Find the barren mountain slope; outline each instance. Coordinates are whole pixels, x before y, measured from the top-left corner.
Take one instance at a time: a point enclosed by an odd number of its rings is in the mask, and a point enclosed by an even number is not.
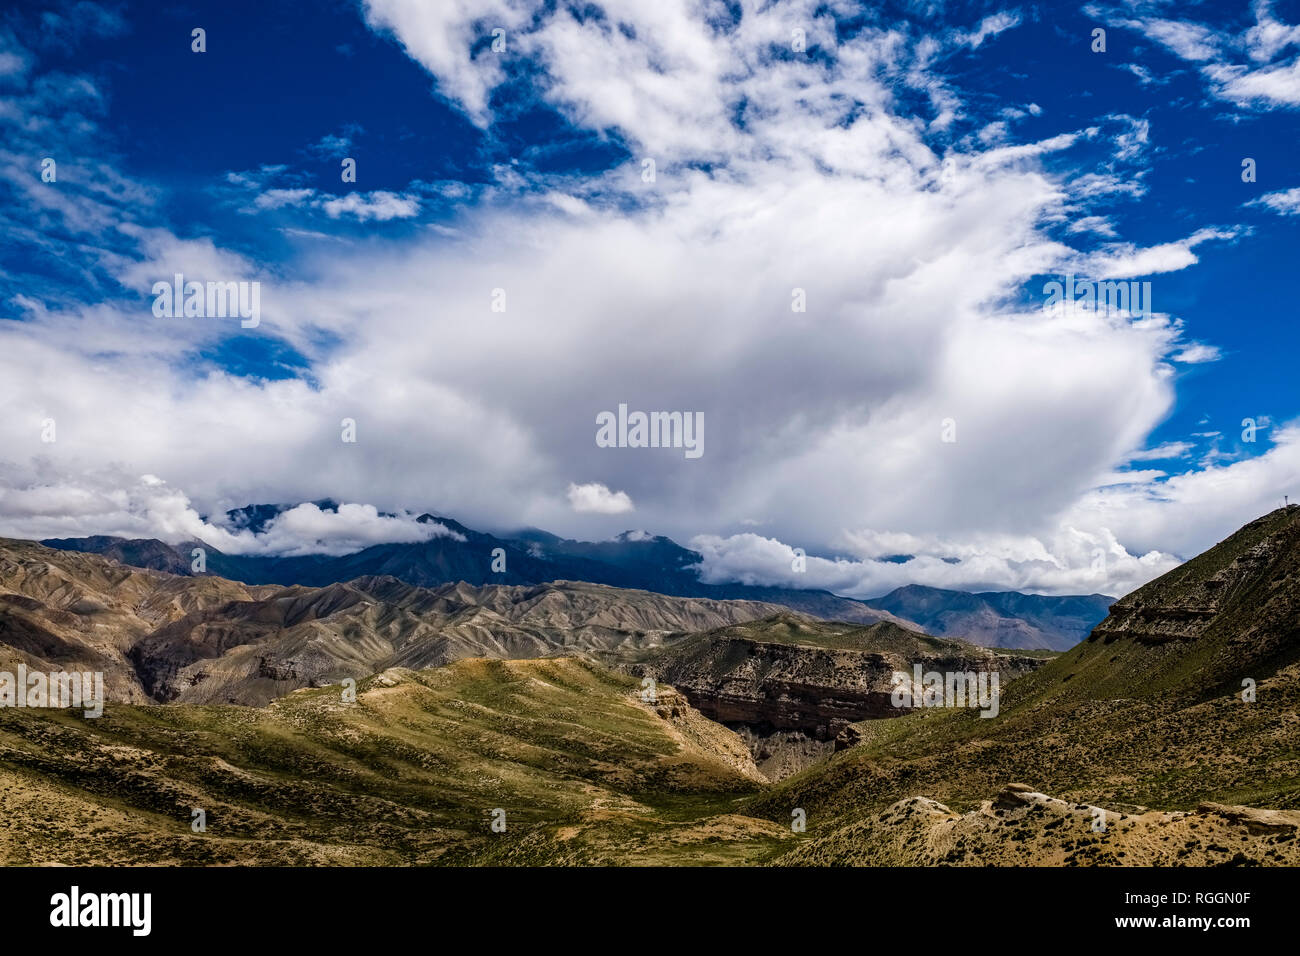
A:
[[[1261,810],[1205,802],[1190,811],[1164,812],[1135,806],[1116,810],[1058,799],[1017,784],[1011,784],[963,815],[922,796],[902,800],[845,828],[835,844],[807,841],[781,858],[782,865],[856,864],[902,866],[966,865],[1045,866],[1097,865],[1102,866],[1207,866],[1258,863],[1291,866],[1300,865],[1300,811]]]
[[[0,540],[0,667],[21,662],[39,670],[103,670],[109,699],[262,704],[297,688],[365,677],[392,666],[424,668],[471,656],[515,658],[655,645],[667,634],[706,629],[773,614],[784,609],[763,603],[673,597],[582,583],[559,582],[530,586],[474,586],[454,584],[432,589],[413,587],[391,578],[369,578],[318,588],[245,585],[206,575],[185,577],[129,568],[103,557],[47,548],[30,542]]]
[[[184,578],[131,568],[96,556],[52,550],[30,542],[0,539],[0,668],[12,672],[20,662],[39,671],[103,671],[106,695],[113,700],[145,701],[149,697],[129,659],[130,650],[150,634],[186,616],[239,601],[256,601],[278,589],[248,586],[218,578]]]
[[[898,800],[924,796],[961,812],[972,809],[1013,780],[1066,800],[1118,809],[1128,806],[1192,812],[1203,802],[1300,810],[1300,552],[1300,509],[1292,506],[1259,519],[1200,556],[1121,600],[1087,641],[1006,688],[999,717],[985,721],[965,712],[919,712],[894,721],[859,723],[864,742],[757,799],[754,810],[779,820],[795,805],[807,809],[819,861],[862,859],[861,828]]]

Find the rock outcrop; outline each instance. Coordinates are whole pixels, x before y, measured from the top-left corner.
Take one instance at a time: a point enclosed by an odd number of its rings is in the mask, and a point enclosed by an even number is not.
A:
[[[1107,643],[1123,638],[1149,644],[1196,641],[1217,621],[1229,621],[1243,611],[1262,617],[1250,628],[1257,633],[1268,620],[1295,621],[1294,613],[1300,606],[1300,587],[1296,583],[1300,566],[1300,506],[1289,506],[1252,522],[1221,543],[1113,604],[1109,616],[1094,629],[1090,639]]]
[[[998,672],[1000,685],[1047,663],[1045,657],[1029,657],[931,637],[886,622],[860,627],[799,619],[787,613],[750,623],[720,629],[668,642],[661,650],[643,656],[630,670],[678,688],[701,713],[741,732],[749,741],[759,766],[777,780],[834,752],[836,740],[853,722],[901,716],[911,708],[893,706],[894,673],[911,673],[917,663],[926,671],[966,673]]]
[[[1195,812],[1150,810],[1143,807],[1112,809],[1053,797],[1022,784],[1009,784],[972,811],[959,814],[940,802],[920,796],[899,800],[884,810],[804,844],[781,858],[781,865],[1014,866],[1194,866],[1268,864],[1293,866],[1300,862],[1300,811],[1261,811],[1249,807],[1202,804]]]
[[[917,663],[927,672],[997,672],[1004,682],[1041,667],[1047,659],[1000,652],[955,641],[938,640],[886,622],[863,627],[810,622],[782,614],[750,624],[728,627],[672,642],[633,669],[679,688],[701,712],[724,724],[780,731],[799,731],[820,741],[833,741],[849,724],[866,719],[897,717],[911,709],[891,703],[895,672],[911,674]]]
[[[1202,694],[1234,688],[1239,692],[1245,680],[1257,681],[1300,658],[1300,506],[1291,505],[1257,519],[1212,548],[1121,599],[1079,649],[1080,679],[1090,680],[1107,670],[1106,692],[1116,697],[1182,689]]]

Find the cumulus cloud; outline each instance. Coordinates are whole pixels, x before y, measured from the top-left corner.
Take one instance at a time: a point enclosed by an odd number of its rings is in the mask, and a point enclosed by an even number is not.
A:
[[[368,193],[352,193],[339,197],[322,200],[319,205],[329,217],[336,218],[347,215],[363,222],[368,220],[385,221],[397,218],[411,218],[419,212],[419,203],[414,197],[399,195],[388,191],[378,190]]]
[[[30,68],[32,59],[29,53],[21,47],[8,31],[0,31],[0,78],[11,82],[21,79]]]
[[[307,147],[305,151],[314,157],[337,160],[348,155],[352,149],[354,138],[359,134],[364,133],[364,129],[359,124],[351,123],[346,125],[338,132],[324,135],[321,139]]]
[[[575,512],[612,515],[625,513],[634,510],[633,502],[624,491],[613,492],[603,484],[597,483],[579,484],[570,484],[567,490],[568,501]]]
[[[425,541],[440,536],[465,541],[464,536],[435,521],[418,521],[415,513],[383,514],[369,504],[344,503],[329,511],[309,502],[285,509],[258,531],[232,527],[225,517],[207,519],[196,510],[186,494],[155,475],[133,475],[118,467],[74,475],[60,474],[47,464],[25,472],[6,465],[0,495],[0,536],[34,539],[83,536],[92,527],[95,533],[132,538],[157,538],[171,544],[199,540],[225,553],[263,555],[348,554],[377,543]]]
[[[706,580],[803,587],[822,587],[848,596],[873,597],[908,583],[973,590],[1010,588],[1055,593],[1102,593],[1121,596],[1213,544],[1244,520],[1282,506],[1284,493],[1296,498],[1300,487],[1300,422],[1278,428],[1272,446],[1261,455],[1222,464],[1212,461],[1201,470],[1170,476],[1158,471],[1119,473],[1063,511],[1056,529],[1047,535],[918,535],[904,532],[846,531],[839,544],[850,556],[831,559],[808,555],[803,572],[794,571],[795,545],[750,533],[727,536],[701,535],[691,542],[703,555],[702,570]],[[1190,443],[1170,443],[1133,456],[1134,461],[1178,457],[1192,450]]]
[[[1144,21],[1129,21],[1130,25],[1134,25],[1182,59],[1194,62],[1213,60],[1220,51],[1220,37],[1215,31],[1198,23],[1152,18]]]
[[[437,522],[419,522],[416,515],[408,512],[398,515],[380,514],[372,504],[345,503],[330,511],[309,502],[287,509],[271,521],[262,533],[236,532],[230,536],[233,542],[226,547],[238,553],[267,553],[279,555],[322,554],[347,554],[375,544],[394,542],[415,542],[444,537],[463,542],[466,537]]]
[[[130,290],[169,276],[261,280],[263,321],[254,334],[219,320],[154,320],[143,297],[20,303],[26,322],[0,322],[4,458],[0,517],[13,535],[199,536],[220,548],[342,548],[429,530],[403,509],[430,509],[478,526],[540,525],[574,537],[606,538],[633,506],[645,527],[698,543],[707,572],[866,593],[911,579],[957,586],[1114,591],[1173,560],[1155,525],[1165,482],[1157,475],[1112,476],[1169,413],[1175,393],[1170,358],[1197,354],[1168,315],[1141,319],[1083,311],[1050,316],[1020,303],[1029,280],[1086,262],[1098,277],[1143,275],[1193,266],[1198,244],[1230,235],[1210,229],[1148,248],[1115,240],[1093,255],[1055,239],[1051,225],[1078,219],[1089,236],[1115,233],[1102,204],[1140,192],[1147,130],[1131,117],[1015,143],[1010,124],[983,141],[941,135],[967,107],[941,68],[947,56],[981,56],[1017,18],[991,18],[931,37],[883,24],[840,38],[831,8],[809,0],[786,6],[743,5],[740,21],[723,23],[689,2],[605,3],[603,19],[522,0],[438,3],[369,0],[367,22],[391,34],[477,124],[493,124],[492,92],[517,79],[579,127],[633,147],[630,162],[582,179],[504,171],[488,188],[446,184],[428,189],[466,201],[445,223],[268,267],[209,238],[185,239],[92,196],[58,214],[118,243],[95,266]],[[248,204],[376,223],[418,217],[427,192],[318,194],[271,167],[232,177],[228,188]],[[618,406],[703,413],[710,427],[708,453],[693,461],[670,449],[597,447],[594,414]],[[199,518],[254,501],[298,502],[327,497],[362,503],[331,513],[300,506],[253,540]],[[283,354],[291,375],[240,375],[209,356],[229,347]],[[1259,504],[1243,491],[1204,521],[1186,521],[1178,546]],[[514,58],[535,72],[514,78],[488,44],[498,25]],[[1109,139],[1107,163],[1078,168],[1072,149]],[[806,577],[788,578],[792,547],[847,557],[810,559]],[[788,56],[791,17],[805,24],[812,57]],[[1282,480],[1290,458],[1271,451],[1259,486]],[[766,536],[714,533],[760,520]],[[108,481],[83,481],[113,463],[124,469]],[[340,441],[341,420],[356,422],[356,442]],[[42,441],[44,420],[58,421],[58,441]],[[912,536],[882,555],[886,533]],[[658,159],[653,183],[641,178],[647,157]]]
[[[1092,532],[1065,526],[1047,540],[1032,536],[981,536],[970,540],[872,532],[846,533],[844,547],[870,555],[829,559],[810,555],[797,562],[795,548],[774,539],[747,533],[728,537],[698,536],[691,543],[703,555],[702,576],[712,582],[740,580],[747,584],[822,588],[850,597],[871,598],[908,584],[971,590],[1024,589],[1050,593],[1091,593],[1122,594],[1180,563],[1178,557],[1156,551],[1137,556],[1128,552],[1108,530]],[[883,541],[898,545],[907,541],[907,550],[877,557]]]
[[[447,96],[463,103],[469,115],[482,125],[489,121],[488,96],[491,89],[505,77],[501,58],[488,51],[476,49],[476,41],[484,34],[483,25],[490,23],[486,30],[503,29],[507,40],[525,23],[533,4],[516,0],[450,0],[432,4],[411,2],[407,0],[365,0],[364,9],[368,23],[375,29],[395,36],[410,56],[425,65],[437,78],[439,89]]]
[[[252,204],[255,209],[262,210],[273,210],[288,206],[299,206],[311,200],[315,195],[315,190],[308,188],[275,188],[266,190],[255,197]]]
[[[1296,499],[1300,485],[1300,423],[1292,422],[1269,429],[1268,446],[1262,453],[1222,463],[1212,460],[1199,470],[1130,484],[1096,488],[1083,496],[1065,512],[1065,520],[1082,527],[1104,526],[1122,529],[1126,546],[1134,551],[1157,547],[1186,558],[1210,546],[1249,519],[1282,506],[1284,494]],[[1258,434],[1249,436],[1259,443],[1266,443],[1262,426]]]

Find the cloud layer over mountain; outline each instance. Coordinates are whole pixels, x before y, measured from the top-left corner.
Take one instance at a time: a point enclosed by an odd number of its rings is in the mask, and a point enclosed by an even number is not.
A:
[[[1174,223],[1145,243],[1110,236],[1100,207],[1141,188],[1150,153],[1143,122],[1127,115],[1024,139],[1015,130],[1036,104],[1003,103],[1007,116],[971,135],[948,135],[976,94],[949,77],[956,61],[982,57],[1021,23],[1014,10],[927,32],[901,22],[844,32],[839,4],[725,4],[602,2],[586,15],[523,0],[459,3],[370,0],[365,22],[397,43],[480,130],[493,130],[507,93],[548,105],[574,127],[621,142],[629,160],[597,174],[499,172],[494,183],[470,189],[448,218],[361,240],[307,241],[286,261],[260,262],[210,236],[176,234],[153,203],[158,187],[113,173],[140,201],[123,206],[82,159],[65,162],[58,187],[34,181],[21,198],[47,228],[30,236],[56,254],[75,247],[107,289],[97,301],[17,300],[0,330],[4,361],[0,533],[33,537],[97,533],[205,539],[226,550],[339,551],[434,532],[412,516],[430,509],[481,527],[539,526],[573,537],[607,538],[629,521],[702,550],[708,578],[826,587],[848,594],[876,594],[899,584],[1124,593],[1300,487],[1300,428],[1261,431],[1262,453],[1169,475],[1144,458],[1150,434],[1174,406],[1179,368],[1216,359],[1214,344],[1190,341],[1176,315],[1077,310],[1046,315],[1035,278],[1081,267],[1099,279],[1150,276],[1188,268],[1244,233],[1216,222]],[[38,55],[11,37],[0,61],[10,85],[0,102],[10,168],[43,148],[39,115],[82,118],[68,155],[91,156],[109,124],[94,81],[47,83]],[[230,319],[155,319],[146,293],[178,271],[190,279],[262,281],[262,324],[246,334]],[[283,194],[263,175],[244,179],[250,213],[411,221],[423,191]],[[597,447],[596,415],[619,406],[705,415],[708,452],[693,461],[672,448]],[[1207,36],[1146,19],[1141,28],[1202,66],[1224,100],[1286,99],[1260,65],[1242,73]],[[253,501],[301,502],[327,496],[358,504],[334,514],[303,505],[255,543],[199,519]],[[256,376],[211,358],[237,337],[284,359],[281,376]],[[1280,50],[1291,43],[1262,21],[1245,50]],[[828,557],[791,571],[795,547]],[[488,47],[495,27],[504,30],[505,55]],[[1069,227],[1093,220],[1092,238]]]

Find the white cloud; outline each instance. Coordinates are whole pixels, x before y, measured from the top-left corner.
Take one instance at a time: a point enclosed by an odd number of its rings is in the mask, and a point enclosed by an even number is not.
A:
[[[598,483],[579,484],[571,483],[567,490],[567,498],[573,510],[580,513],[592,513],[608,515],[621,514],[634,510],[634,506],[630,497],[623,491],[613,492],[605,485]]]
[[[1199,343],[1190,343],[1186,346],[1181,348],[1171,356],[1172,361],[1188,364],[1199,364],[1217,361],[1221,358],[1221,350],[1216,346]]]
[[[235,547],[230,549],[240,553],[268,553],[282,555],[322,553],[327,554],[347,554],[375,544],[390,542],[416,542],[444,536],[464,542],[464,536],[437,522],[418,522],[414,514],[383,515],[371,504],[341,503],[335,511],[327,511],[312,503],[303,503],[282,513],[273,520],[262,534],[234,533]]]
[[[1127,70],[1135,76],[1143,87],[1158,85],[1162,85],[1168,82],[1168,78],[1164,77],[1158,77],[1145,67],[1141,65],[1133,63],[1126,63],[1122,68]]]
[[[7,50],[0,50],[0,77],[7,78],[17,78],[25,74],[29,66],[28,60],[23,56],[15,52]]]
[[[507,45],[519,37],[519,28],[527,22],[534,4],[525,0],[443,0],[437,3],[421,3],[410,0],[364,0],[364,10],[368,22],[374,29],[393,34],[412,58],[421,63],[437,77],[439,88],[445,95],[464,104],[468,114],[483,126],[489,121],[488,98],[490,90],[504,78],[501,57],[489,50],[475,50],[476,42],[490,36],[493,29],[504,29]]]
[[[348,155],[352,149],[354,137],[365,130],[357,124],[349,124],[337,133],[326,134],[318,141],[308,146],[306,151],[311,155],[324,159],[332,159],[337,160]]]
[[[1300,432],[1300,422],[1272,428],[1267,434],[1272,443],[1259,454],[1154,481],[1123,487],[1097,489],[1085,495],[1066,512],[1066,520],[1084,527],[1104,526],[1116,529],[1129,549],[1161,548],[1187,558],[1209,547],[1247,521],[1282,506],[1284,495],[1300,496]],[[1257,439],[1263,445],[1266,435],[1261,430]]]
[[[1160,19],[1149,19],[1143,22],[1131,24],[1140,28],[1150,37],[1165,46],[1179,58],[1194,62],[1213,60],[1220,51],[1220,38],[1212,29],[1201,24]]]
[[[1005,11],[1000,11],[983,19],[975,30],[963,33],[958,32],[958,42],[966,43],[973,48],[977,48],[986,40],[1021,24],[1022,18],[1019,12]]]
[[[1189,442],[1167,442],[1156,447],[1137,452],[1128,457],[1133,461],[1165,460],[1183,457],[1195,447]]]
[[[1290,189],[1271,192],[1248,202],[1246,206],[1263,206],[1283,216],[1300,215],[1300,187]]]
[[[1277,429],[1272,446],[1257,456],[1220,463],[1212,461],[1201,470],[1168,477],[1159,471],[1129,473],[1086,494],[1061,513],[1059,523],[1046,535],[979,534],[972,537],[864,531],[846,532],[840,544],[855,557],[831,560],[809,556],[804,574],[792,571],[793,546],[753,534],[696,537],[691,544],[704,555],[704,576],[717,581],[743,578],[747,583],[825,588],[850,596],[871,597],[908,583],[963,589],[1007,588],[1055,593],[1126,593],[1209,547],[1249,519],[1282,506],[1284,494],[1300,497],[1300,422]],[[1189,443],[1170,443],[1132,457],[1137,461],[1180,456],[1191,450]],[[879,559],[900,554],[914,557],[903,564]]]
[[[369,220],[382,221],[414,217],[419,211],[419,201],[413,197],[396,194],[388,191],[379,190],[368,193],[350,193],[343,196],[323,200],[319,205],[329,217],[351,216],[362,222]]]
[[[1272,15],[1272,3],[1268,0],[1255,0],[1253,5],[1256,16],[1256,24],[1246,32],[1245,41],[1248,53],[1254,61],[1269,61],[1279,53],[1292,46],[1300,45],[1300,26],[1285,25]]]
[[[1092,233],[1110,238],[1116,237],[1116,233],[1113,223],[1105,216],[1086,216],[1071,222],[1067,228],[1069,233]]]
[[[968,540],[923,536],[882,534],[869,531],[846,534],[845,541],[850,550],[862,549],[870,556],[828,559],[809,555],[801,564],[806,570],[794,572],[794,547],[771,538],[746,533],[729,537],[698,536],[690,544],[703,555],[702,577],[717,583],[736,580],[755,585],[822,588],[850,597],[871,598],[908,584],[968,590],[1015,589],[1057,594],[1098,593],[1120,595],[1180,563],[1175,556],[1162,553],[1130,554],[1108,530],[1087,531],[1062,525],[1052,537],[982,535]],[[907,544],[907,548],[881,553],[883,541]],[[909,561],[881,560],[877,556],[911,555]]]
[[[157,538],[173,544],[199,539],[224,553],[262,555],[347,554],[378,543],[423,541],[442,536],[464,541],[464,536],[435,521],[419,522],[412,512],[384,516],[372,504],[342,503],[333,512],[309,502],[288,509],[270,521],[262,532],[230,528],[225,520],[208,520],[201,516],[184,493],[154,475],[135,476],[118,467],[73,475],[55,474],[49,467],[26,470],[7,466],[0,492],[0,535],[33,539],[82,536],[92,527],[94,533],[133,538]]]
[[[1172,358],[1212,346],[1183,342],[1177,322],[1081,312],[1053,317],[1015,304],[1030,278],[1089,261],[1099,279],[1191,267],[1197,244],[1230,235],[1210,230],[1148,249],[1117,241],[1092,258],[1054,238],[1049,225],[1075,220],[1096,236],[1115,231],[1094,204],[1140,194],[1147,131],[1129,118],[1111,118],[1096,132],[1062,130],[1030,143],[930,139],[967,107],[937,67],[946,55],[983,56],[996,23],[968,28],[982,42],[876,26],[842,39],[821,4],[746,5],[739,25],[705,21],[695,4],[610,2],[605,22],[530,3],[370,1],[367,17],[388,29],[475,121],[488,125],[504,62],[481,43],[500,24],[510,51],[538,70],[537,92],[584,128],[634,146],[629,164],[582,180],[504,174],[447,222],[381,243],[346,242],[272,269],[205,239],[185,239],[118,214],[103,197],[61,210],[62,220],[112,232],[123,244],[102,267],[142,298],[85,305],[24,300],[27,321],[0,323],[4,356],[0,517],[11,534],[215,535],[197,516],[257,501],[352,500],[375,508],[333,516],[301,509],[257,548],[342,547],[419,530],[377,512],[428,507],[476,526],[538,525],[573,537],[608,538],[635,502],[639,525],[681,539],[761,520],[766,536],[707,537],[709,566],[779,578],[792,545],[854,558],[810,563],[809,578],[857,589],[886,587],[906,570],[929,582],[1092,591],[1094,552],[1105,552],[1114,588],[1164,566],[1168,552],[1134,486],[1158,501],[1163,476],[1130,474],[1122,491],[1107,486],[1174,404]],[[262,280],[263,324],[252,334],[217,320],[154,320],[144,295],[150,283],[180,270],[190,277]],[[710,424],[709,453],[696,461],[656,449],[596,447],[594,414],[624,402],[635,408],[702,411]],[[274,168],[234,176],[231,191],[266,190],[267,202],[369,220],[417,216],[421,191],[308,195]],[[309,373],[270,381],[234,374],[202,356],[247,345],[295,353]],[[1258,503],[1243,492],[1205,517],[1181,515],[1177,541],[1211,537]],[[1089,135],[1114,141],[1103,165],[1074,169],[1066,154]],[[903,529],[916,562],[883,563],[876,529]],[[787,58],[791,18],[804,22],[822,57]],[[1098,491],[1133,505],[1114,521],[1096,504]],[[642,157],[660,158],[655,183],[641,181]],[[900,92],[928,103],[922,117],[900,106]],[[357,421],[357,443],[340,442],[341,419]],[[58,442],[41,442],[43,419],[58,420]],[[794,288],[805,290],[808,312],[790,311]],[[113,463],[124,463],[116,479],[88,482]],[[491,311],[495,288],[507,291],[507,311]],[[132,477],[147,473],[167,479],[162,490]],[[951,417],[958,441],[940,438]]]
[[[936,113],[932,126],[946,128],[961,105],[933,67],[953,51],[975,48],[1022,21],[1018,12],[997,11],[967,30],[955,29],[911,42],[900,28],[867,30],[852,42],[842,42],[836,32],[835,10],[813,0],[793,0],[776,8],[748,2],[736,9],[684,0],[602,0],[599,16],[584,15],[537,0],[455,0],[431,5],[420,0],[364,0],[365,15],[372,26],[395,37],[412,58],[434,75],[439,91],[482,127],[492,123],[491,92],[506,80],[508,60],[524,58],[545,68],[542,96],[580,126],[615,132],[659,159],[727,157],[751,150],[754,143],[733,126],[733,110],[750,103],[748,120],[765,127],[780,114],[788,121],[796,99],[819,113],[830,108],[841,112],[878,70],[927,95]],[[792,62],[782,57],[791,48],[793,24],[804,30],[806,49],[821,49],[837,56],[838,68],[804,82],[821,70],[814,61]],[[506,54],[492,51],[494,29],[502,29]]]
[[[1284,24],[1272,15],[1272,5],[1266,0],[1257,0],[1252,6],[1256,23],[1238,35],[1216,31],[1207,25],[1187,20],[1174,20],[1151,16],[1117,17],[1118,24],[1141,33],[1163,46],[1175,56],[1197,66],[1212,96],[1243,108],[1264,109],[1300,106],[1300,61],[1292,51],[1289,61],[1284,55],[1300,43],[1300,26]]]
[[[288,206],[298,206],[315,196],[315,190],[308,188],[275,188],[263,191],[253,200],[253,206],[259,210],[272,210]]]
[[[1214,81],[1219,96],[1242,105],[1253,105],[1261,103],[1268,105],[1295,106],[1300,105],[1300,59],[1287,64],[1281,64],[1252,70],[1240,65],[1217,64],[1206,68],[1206,75]]]
[[[295,181],[284,166],[265,166],[257,170],[227,173],[226,181],[233,189],[234,202],[240,205],[240,211],[251,214],[287,209],[322,212],[331,219],[350,217],[362,222],[407,219],[417,216],[421,209],[419,197],[408,193],[400,194],[389,191],[352,192],[341,195],[320,192],[310,187],[273,184],[279,181]]]
[[[1227,241],[1237,238],[1236,230],[1203,229],[1184,239],[1143,248],[1127,243],[1110,244],[1084,258],[1077,270],[1080,274],[1102,280],[1137,277],[1183,270],[1199,262],[1193,248],[1210,240]]]

